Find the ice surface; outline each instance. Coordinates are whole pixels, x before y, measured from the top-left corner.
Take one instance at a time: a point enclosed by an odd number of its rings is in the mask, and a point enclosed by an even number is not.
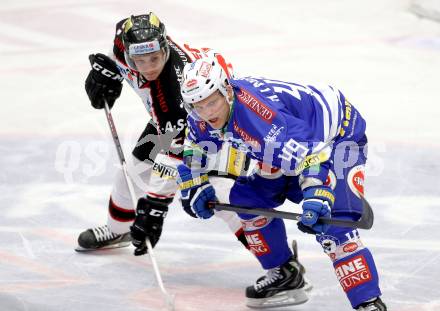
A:
[[[76,238],[83,229],[106,222],[106,205],[117,160],[103,112],[91,109],[84,91],[84,80],[89,68],[88,53],[105,52],[110,48],[115,23],[126,16],[152,10],[166,23],[170,34],[176,39],[216,48],[227,56],[240,74],[251,74],[294,81],[327,82],[340,87],[367,119],[370,144],[370,159],[367,183],[367,196],[375,211],[376,221],[373,230],[361,232],[364,241],[373,251],[379,268],[384,299],[392,311],[439,311],[440,259],[439,209],[440,107],[438,96],[440,76],[440,25],[409,12],[411,1],[397,0],[379,1],[325,0],[303,1],[176,1],[57,1],[3,0],[0,10],[1,100],[0,125],[0,203],[2,214],[0,221],[0,311],[116,311],[163,310],[163,304],[148,257],[134,257],[130,248],[86,254],[75,253]],[[257,263],[235,240],[222,222],[192,220],[176,207],[171,212],[156,252],[167,290],[176,295],[176,306],[178,311],[203,310],[247,310],[244,304],[244,288],[263,273]],[[315,286],[309,303],[289,310],[337,311],[351,309],[338,284],[330,262],[313,238],[297,231],[294,222],[288,222],[288,234],[299,241],[302,259]],[[123,94],[112,112],[127,154],[148,119],[141,103],[126,85]]]

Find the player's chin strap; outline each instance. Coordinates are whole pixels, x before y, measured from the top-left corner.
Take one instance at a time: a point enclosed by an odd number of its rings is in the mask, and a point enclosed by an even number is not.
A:
[[[107,102],[105,99],[105,111],[108,123],[112,136],[118,155],[125,179],[131,198],[134,210],[136,210],[136,205],[137,201],[132,182],[129,177],[125,158],[119,139],[109,107]],[[162,293],[165,299],[166,304],[168,310],[173,311],[175,310],[174,303],[174,297],[167,292],[164,286],[157,262],[153,252],[153,248],[150,241],[148,237],[146,239],[146,243],[153,268],[157,282]]]
[[[252,208],[216,202],[209,202],[208,206],[217,210],[223,210],[249,214],[252,215],[256,215],[267,216],[276,218],[289,219],[297,221],[300,221],[302,214],[296,213],[279,211],[271,209],[257,208]],[[373,225],[374,221],[374,215],[372,209],[370,205],[363,196],[361,196],[362,204],[363,208],[362,215],[360,219],[356,221],[337,219],[330,218],[320,217],[318,221],[326,224],[344,227],[347,227],[361,229],[371,229]]]

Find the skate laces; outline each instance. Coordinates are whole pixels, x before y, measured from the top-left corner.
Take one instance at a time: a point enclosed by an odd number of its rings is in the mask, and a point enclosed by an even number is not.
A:
[[[386,309],[385,305],[384,305],[380,299],[376,297],[376,298],[371,299],[361,304],[359,308],[357,308],[357,310],[362,311],[385,311]]]
[[[279,279],[280,279],[281,276],[280,271],[280,267],[275,267],[277,268],[270,269],[268,272],[262,279],[258,280],[257,281],[254,285],[255,290],[257,290],[257,291],[273,283]]]
[[[98,242],[100,242],[113,239],[117,237],[119,235],[110,231],[110,230],[107,225],[99,227],[93,228],[92,229],[92,230]]]

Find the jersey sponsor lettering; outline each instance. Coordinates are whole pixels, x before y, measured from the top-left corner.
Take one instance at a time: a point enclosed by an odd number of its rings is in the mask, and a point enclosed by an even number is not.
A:
[[[266,122],[271,123],[276,114],[275,112],[266,105],[249,93],[243,89],[240,89],[240,92],[237,97],[238,97],[239,101],[241,102],[252,111],[260,118]]]
[[[183,80],[183,76],[182,69],[179,67],[175,65],[174,66],[174,70],[176,74],[177,78],[177,80],[179,84],[180,85]]]
[[[234,129],[237,133],[244,141],[246,143],[256,149],[260,150],[261,147],[260,144],[257,139],[251,136],[250,134],[240,127],[238,125],[236,121],[234,121],[233,125]]]
[[[166,38],[169,40],[167,40],[170,47],[171,48],[175,51],[176,51],[183,63],[185,64],[189,62],[189,60],[185,52],[183,52],[181,48],[174,42],[169,38]]]
[[[352,258],[346,261],[338,263],[335,267],[335,272],[338,279],[344,291],[347,292],[356,287],[368,281],[372,280],[372,275],[369,268],[367,261],[363,255],[359,255]]]
[[[258,231],[253,231],[249,232],[245,232],[245,236],[249,246],[250,250],[254,255],[258,257],[263,255],[268,254],[271,252],[266,241],[265,240],[263,235]]]
[[[161,108],[162,112],[168,112],[169,110],[168,104],[167,104],[163,90],[163,88],[160,79],[158,79],[157,81],[156,79],[157,93],[157,98],[159,102],[159,107]]]
[[[278,126],[274,124],[272,124],[272,128],[269,130],[268,134],[264,137],[264,141],[267,143],[276,141],[276,139],[284,128],[284,126]]]
[[[184,129],[185,125],[185,120],[183,119],[178,119],[175,123],[174,125],[172,121],[167,121],[164,128],[163,127],[162,132],[172,132],[175,130],[180,131]]]
[[[212,49],[208,48],[203,48],[199,49],[195,48],[191,48],[188,44],[184,44],[184,48],[190,52],[194,58],[196,60],[207,56],[207,52],[208,52]]]
[[[176,169],[170,166],[165,165],[160,163],[154,163],[153,166],[153,173],[161,178],[166,179],[174,179],[176,178],[178,174]]]
[[[352,106],[348,100],[345,100],[344,107],[344,117],[341,125],[340,134],[341,137],[344,137],[348,128],[349,127],[352,116]]]

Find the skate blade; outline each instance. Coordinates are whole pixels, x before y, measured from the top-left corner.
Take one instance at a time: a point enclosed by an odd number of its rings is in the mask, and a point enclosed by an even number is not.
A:
[[[302,287],[301,289],[296,289],[282,292],[275,295],[271,297],[265,298],[247,298],[247,302],[246,305],[251,308],[256,308],[261,309],[295,305],[302,304],[308,301],[308,296]]]
[[[130,241],[124,241],[126,242],[121,242],[105,246],[98,248],[90,249],[92,248],[84,248],[78,245],[75,249],[75,251],[80,252],[91,252],[104,250],[115,249],[120,248],[127,247],[132,244],[131,243]]]
[[[305,283],[302,289],[307,292],[309,292],[313,289],[313,285],[310,280],[311,279],[309,279],[304,276],[304,281]]]

